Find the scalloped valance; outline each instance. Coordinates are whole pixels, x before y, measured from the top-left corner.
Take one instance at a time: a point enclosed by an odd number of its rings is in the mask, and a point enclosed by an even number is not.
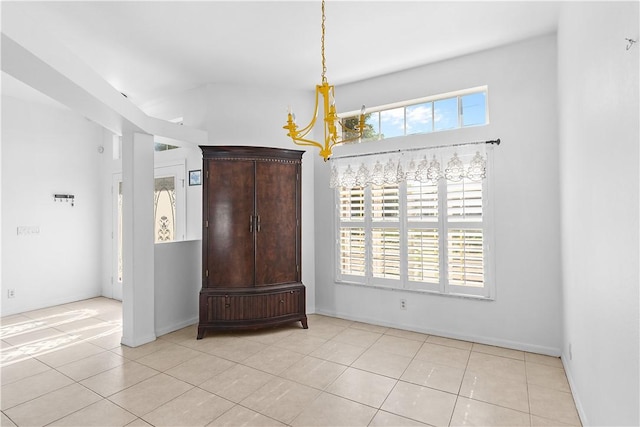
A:
[[[486,178],[486,170],[487,158],[489,150],[487,144],[483,142],[444,147],[405,150],[356,156],[348,156],[330,159],[331,169],[330,188],[342,187],[348,188],[397,184],[407,180],[411,180],[434,183],[442,179],[454,182],[460,181],[466,178],[473,181],[480,181]]]

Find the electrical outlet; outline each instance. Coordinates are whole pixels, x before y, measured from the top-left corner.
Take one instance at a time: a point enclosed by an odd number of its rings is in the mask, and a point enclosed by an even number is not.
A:
[[[406,310],[407,304],[405,299],[401,299],[400,302],[400,309],[402,310]]]
[[[13,289],[8,289],[7,292],[7,297],[10,298],[15,298],[15,290]]]

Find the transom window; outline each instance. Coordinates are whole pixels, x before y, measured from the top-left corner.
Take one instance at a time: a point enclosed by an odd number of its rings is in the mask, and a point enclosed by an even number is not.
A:
[[[486,125],[488,122],[487,87],[480,87],[462,91],[406,101],[399,103],[370,108],[365,115],[365,127],[363,141],[370,141],[402,136],[451,130],[466,127]],[[356,129],[360,113],[352,112],[341,114],[345,140],[354,136],[349,134],[349,129]]]
[[[333,164],[332,185],[335,189],[337,214],[336,235],[336,281],[341,282],[489,298],[494,295],[490,264],[489,190],[486,176],[489,172],[486,154],[483,148],[460,154],[452,150],[436,155],[426,154],[410,159],[386,159],[361,162],[357,159],[344,160],[340,165]]]

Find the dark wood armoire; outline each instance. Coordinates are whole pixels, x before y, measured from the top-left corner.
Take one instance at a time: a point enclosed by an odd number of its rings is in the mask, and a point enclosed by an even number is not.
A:
[[[303,328],[307,328],[305,300],[305,288],[301,281],[301,165],[302,151],[261,147],[223,146],[202,146],[203,160],[203,207],[202,258],[203,280],[199,298],[199,321],[197,338],[201,339],[207,330],[250,329],[273,326],[287,322],[300,321]]]

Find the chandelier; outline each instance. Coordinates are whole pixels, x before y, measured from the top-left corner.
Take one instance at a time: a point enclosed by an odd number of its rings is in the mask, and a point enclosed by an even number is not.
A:
[[[287,136],[291,137],[294,143],[298,145],[316,147],[320,149],[319,154],[326,162],[331,155],[333,147],[340,144],[356,140],[362,137],[365,125],[365,108],[363,104],[360,114],[357,129],[343,128],[343,124],[337,115],[336,111],[334,91],[334,86],[329,84],[326,77],[325,50],[324,42],[325,38],[325,1],[322,0],[322,25],[321,48],[322,64],[321,85],[316,85],[315,98],[315,105],[313,117],[310,123],[303,128],[299,129],[293,111],[289,107],[287,123],[283,128],[288,130]],[[322,102],[324,114],[324,143],[320,143],[307,138],[307,136],[315,126],[318,115],[320,95],[322,96]],[[355,134],[355,136],[343,139],[341,135],[345,130],[351,135]]]

